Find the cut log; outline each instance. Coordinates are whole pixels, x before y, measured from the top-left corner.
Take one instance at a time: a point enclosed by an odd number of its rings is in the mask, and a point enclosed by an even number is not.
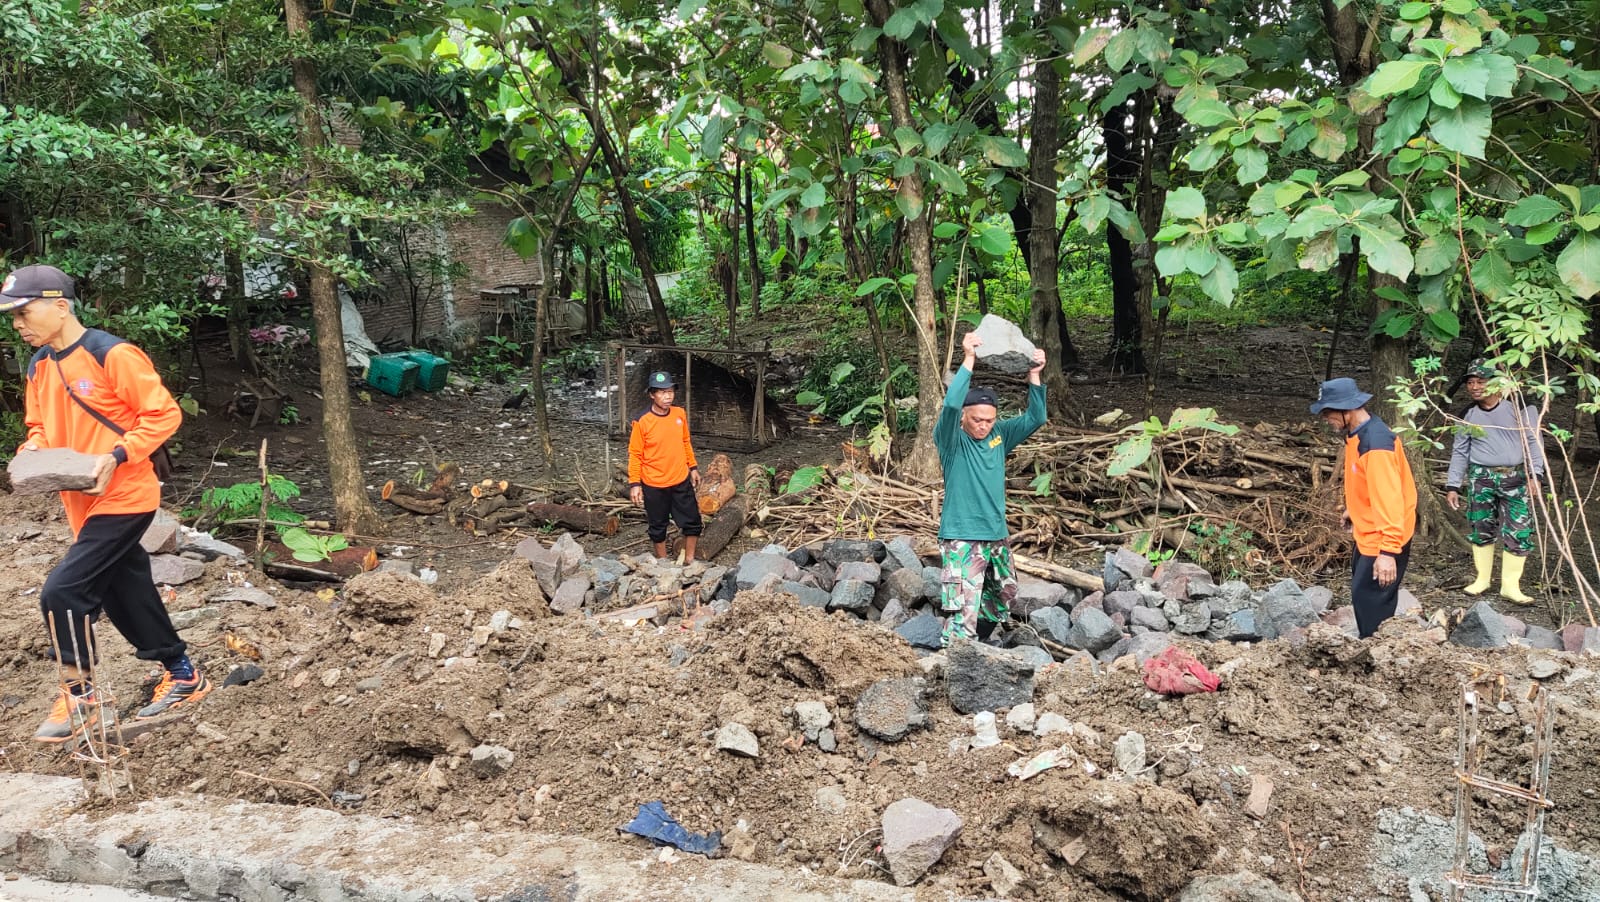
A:
[[[1104,581],[1102,577],[1055,564],[1035,559],[1013,552],[1013,565],[1017,569],[1045,579],[1090,592],[1104,591]]]
[[[531,503],[526,506],[526,512],[529,518],[536,523],[552,523],[570,529],[607,536],[615,535],[620,522],[616,516],[575,506],[545,503]]]
[[[460,469],[457,464],[448,462],[438,466],[435,477],[428,489],[428,493],[433,496],[443,498],[453,493],[455,482],[459,479]]]
[[[527,516],[525,512],[514,506],[507,506],[483,513],[469,513],[463,519],[463,526],[478,535],[482,535],[497,531],[524,520]]]
[[[701,471],[700,481],[696,493],[700,512],[705,515],[713,515],[736,494],[737,488],[733,478],[731,461],[726,454],[717,453]]]
[[[747,502],[749,512],[757,516],[771,495],[772,477],[767,468],[759,464],[750,464],[745,467],[743,489]]]
[[[749,512],[749,498],[741,495],[737,496],[719,510],[717,514],[705,523],[704,530],[698,541],[696,555],[699,560],[710,561],[728,545],[744,526]]]
[[[390,495],[386,498],[390,503],[407,511],[421,515],[428,515],[437,514],[443,511],[447,503],[445,499],[441,498],[430,499],[395,493]]]

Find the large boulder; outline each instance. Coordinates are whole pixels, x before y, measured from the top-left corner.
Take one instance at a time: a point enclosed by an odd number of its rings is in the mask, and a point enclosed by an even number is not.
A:
[[[832,610],[845,610],[864,618],[875,596],[875,587],[870,583],[855,579],[840,579],[833,587],[828,608]]]
[[[882,851],[895,883],[900,886],[909,886],[921,879],[940,859],[961,834],[964,823],[954,811],[937,807],[916,798],[906,798],[893,803],[884,811],[882,819]]]
[[[895,628],[895,632],[914,647],[929,650],[938,650],[942,645],[941,639],[943,628],[943,621],[932,613],[926,610]]]
[[[1025,374],[1032,368],[1035,346],[1023,333],[1019,327],[1007,320],[994,314],[985,314],[973,332],[981,342],[975,354],[985,367],[1001,372],[1017,375]]]
[[[1069,631],[1066,644],[1071,647],[1097,654],[1115,643],[1123,637],[1121,629],[1104,613],[1092,608],[1086,608],[1072,625]]]
[[[1061,585],[1032,577],[1025,574],[1018,574],[1017,579],[1017,592],[1011,603],[1012,616],[1024,620],[1030,617],[1035,611],[1060,605],[1069,598],[1069,590]]]
[[[887,549],[883,542],[875,540],[835,539],[826,542],[822,545],[819,557],[828,564],[836,568],[841,564],[849,562],[866,562],[881,563],[887,555]]]
[[[922,681],[917,679],[897,678],[886,678],[873,683],[858,698],[855,705],[855,721],[858,728],[878,739],[891,742],[903,739],[912,731],[926,726],[928,712]]]
[[[1449,639],[1453,644],[1476,648],[1500,648],[1506,646],[1507,638],[1504,624],[1499,613],[1486,601],[1480,601],[1469,609],[1463,619],[1449,635]]]
[[[734,571],[734,579],[737,590],[742,591],[752,589],[769,576],[775,576],[778,581],[799,581],[801,573],[798,566],[786,556],[758,551],[751,551],[742,555]]]
[[[1284,579],[1270,588],[1263,594],[1260,604],[1262,613],[1271,623],[1276,633],[1281,634],[1297,628],[1304,628],[1321,620],[1321,613],[1314,602],[1306,596],[1297,582],[1292,579]]]
[[[1057,607],[1045,607],[1034,611],[1028,615],[1027,622],[1041,635],[1058,644],[1066,644],[1071,627],[1071,618],[1064,609]]]
[[[971,714],[981,711],[994,711],[1033,701],[1035,666],[1013,654],[972,641],[955,640],[947,652],[947,692],[951,705],[958,713]]]

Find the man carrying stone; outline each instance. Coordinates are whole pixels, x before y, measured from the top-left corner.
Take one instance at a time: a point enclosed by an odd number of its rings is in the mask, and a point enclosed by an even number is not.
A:
[[[1503,547],[1500,596],[1516,604],[1528,605],[1534,601],[1521,590],[1520,583],[1533,538],[1533,523],[1529,495],[1536,492],[1545,467],[1537,409],[1530,405],[1519,411],[1513,404],[1503,403],[1503,391],[1488,391],[1489,383],[1499,375],[1481,359],[1470,366],[1464,383],[1474,403],[1461,412],[1462,425],[1457,427],[1447,479],[1447,502],[1453,510],[1460,510],[1460,495],[1464,477],[1469,490],[1466,517],[1471,529],[1467,537],[1473,548],[1476,579],[1463,589],[1469,595],[1483,594],[1491,584],[1497,539]]]
[[[102,331],[83,327],[75,313],[75,282],[52,266],[34,265],[15,270],[0,287],[0,310],[10,310],[13,326],[26,343],[39,349],[27,367],[25,401],[26,438],[18,453],[48,448],[66,448],[97,457],[94,487],[60,493],[74,541],[41,588],[40,605],[48,626],[53,615],[54,637],[64,671],[63,689],[33,738],[59,744],[97,724],[108,694],[89,682],[89,667],[97,652],[84,620],[105,615],[134,648],[139,659],[162,662],[163,674],[148,705],[137,712],[142,719],[203,698],[212,686],[191,662],[153,583],[150,560],[140,543],[160,504],[160,487],[150,457],[179,427],[182,413],[146,355],[138,347]]]
[[[1383,621],[1393,616],[1397,606],[1399,588],[1407,568],[1416,521],[1416,489],[1403,446],[1393,431],[1364,407],[1372,396],[1359,390],[1353,378],[1338,378],[1322,383],[1317,401],[1310,405],[1310,411],[1345,437],[1344,519],[1352,531],[1356,549],[1352,566],[1351,597],[1360,638],[1372,636]]]
[[[988,638],[996,625],[1009,619],[1009,605],[1017,590],[1008,538],[1005,495],[1005,458],[1046,421],[1046,398],[1040,375],[1045,364],[1044,352],[1035,348],[1029,373],[1028,407],[1022,414],[997,423],[997,397],[991,389],[970,387],[977,351],[983,340],[974,332],[963,337],[964,360],[950,381],[934,434],[946,487],[939,532],[941,559],[941,609],[947,617],[940,644],[948,646],[954,638]]]

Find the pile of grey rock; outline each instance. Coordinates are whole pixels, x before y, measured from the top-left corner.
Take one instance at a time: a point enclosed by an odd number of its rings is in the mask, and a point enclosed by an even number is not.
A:
[[[944,619],[939,609],[940,569],[920,557],[910,536],[876,539],[835,539],[792,550],[775,544],[744,553],[733,565],[681,564],[644,555],[588,555],[569,533],[549,545],[529,538],[516,551],[529,560],[556,613],[573,614],[627,610],[633,619],[663,619],[682,610],[685,600],[724,610],[739,591],[781,592],[794,596],[801,606],[841,611],[893,630],[925,652],[939,649]],[[1087,653],[1104,663],[1132,653],[1140,662],[1178,640],[1253,642],[1282,638],[1297,642],[1312,624],[1325,623],[1357,635],[1352,607],[1335,605],[1331,589],[1284,579],[1259,590],[1240,580],[1218,580],[1201,565],[1169,560],[1158,566],[1124,547],[1105,553],[1103,568],[1104,590],[1085,595],[1081,590],[1020,573],[1010,615],[1016,627],[992,640],[1039,666],[1055,660],[1046,646]],[[1514,644],[1575,653],[1600,652],[1600,629],[1573,625],[1559,633],[1523,622],[1481,601],[1448,631],[1450,641],[1467,647],[1496,648]],[[1396,617],[1422,620],[1422,607],[1414,595],[1402,588]]]

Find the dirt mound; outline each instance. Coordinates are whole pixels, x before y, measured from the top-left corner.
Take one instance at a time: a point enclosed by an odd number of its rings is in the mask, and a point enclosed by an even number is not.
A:
[[[1397,621],[1367,643],[1313,628],[1302,645],[1208,643],[1192,648],[1224,680],[1222,692],[1165,700],[1146,692],[1136,668],[1072,660],[1037,674],[1034,707],[1070,721],[1070,732],[1045,735],[1009,728],[1000,711],[1000,745],[967,751],[974,722],[949,708],[937,667],[929,674],[927,726],[889,744],[856,729],[853,708],[860,693],[878,679],[924,673],[912,648],[879,625],[799,606],[792,596],[742,593],[724,615],[661,627],[547,616],[527,565],[513,561],[459,591],[441,594],[394,574],[362,576],[332,600],[284,589],[274,610],[230,603],[183,631],[202,664],[217,676],[248,660],[224,641],[229,632],[260,650],[263,678],[215,692],[186,718],[134,741],[127,760],[144,795],[198,790],[260,801],[337,806],[460,829],[463,824],[611,837],[647,801],[658,800],[691,831],[723,830],[739,858],[830,873],[884,877],[875,848],[884,807],[909,795],[956,810],[964,833],[922,884],[931,896],[990,894],[982,862],[998,851],[1026,878],[1014,898],[1171,899],[1197,874],[1258,873],[1313,899],[1371,898],[1389,891],[1370,874],[1382,811],[1404,806],[1450,818],[1460,682],[1483,669],[1506,674],[1486,690],[1484,771],[1513,781],[1527,774],[1529,662],[1537,660],[1554,697],[1557,744],[1548,835],[1560,847],[1600,853],[1600,798],[1593,797],[1593,748],[1600,747],[1600,681],[1581,658],[1518,648],[1489,653],[1440,644],[1439,634]],[[0,749],[9,768],[76,775],[75,763],[28,740],[55,680],[34,610],[44,564],[0,569],[0,708]],[[126,710],[147,667],[105,628],[103,674]],[[1488,803],[1475,810],[1475,825],[1502,856],[1521,818],[1516,806]],[[802,730],[795,707],[803,701],[826,706],[838,751],[826,752]],[[180,589],[174,609],[198,609],[231,573],[225,566]],[[46,558],[63,550],[64,535],[50,522],[39,536],[15,542],[16,556]],[[760,744],[758,758],[718,750],[716,732],[736,722]],[[1007,768],[1065,746],[1071,763],[1020,781]],[[1147,759],[1131,780],[1115,752],[1119,737],[1142,735]],[[474,767],[467,755],[478,743],[502,746],[504,771]]]
[[[817,608],[799,607],[792,595],[744,592],[735,597],[729,614],[717,620],[709,629],[731,640],[724,643],[751,676],[761,679],[779,677],[805,689],[835,693],[851,698],[880,678],[911,674],[915,669],[916,654],[902,639],[884,630],[864,630],[859,622],[845,614],[829,614]]]
[[[453,600],[470,609],[479,612],[505,610],[524,620],[532,620],[551,616],[548,602],[529,561],[521,556],[513,556],[471,585],[453,596]]]
[[[433,591],[417,579],[391,572],[374,571],[358,575],[347,582],[343,592],[345,612],[354,617],[386,623],[408,623],[431,609],[437,600]]]

